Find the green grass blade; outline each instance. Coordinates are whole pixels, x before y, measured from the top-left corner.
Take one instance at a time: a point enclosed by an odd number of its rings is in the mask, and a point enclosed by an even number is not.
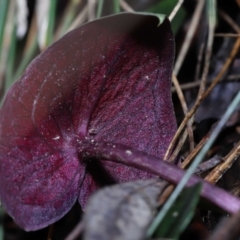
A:
[[[207,5],[206,3],[207,9],[207,11],[208,19],[210,27],[215,28],[216,24],[217,15],[216,12],[216,0],[207,0]]]
[[[183,190],[182,193],[177,199],[167,213],[165,217],[161,223],[158,227],[155,234],[154,233],[154,237],[168,238],[173,239],[177,239],[180,235],[186,228],[189,224],[193,217],[195,213],[195,210],[199,200],[201,189],[201,184],[197,184]]]
[[[120,7],[119,0],[113,0],[113,9],[114,13],[119,13],[120,11]]]
[[[104,0],[98,0],[97,12],[96,17],[96,18],[100,18],[102,13],[103,6],[104,2]]]

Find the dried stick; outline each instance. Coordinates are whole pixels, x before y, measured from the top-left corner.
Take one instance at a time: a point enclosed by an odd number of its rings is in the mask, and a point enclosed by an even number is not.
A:
[[[178,2],[172,11],[168,18],[169,18],[170,21],[172,21],[176,14],[179,10],[184,1],[185,0],[178,0]]]
[[[199,81],[187,83],[185,84],[181,84],[180,86],[182,90],[185,90],[197,87],[200,85],[201,81],[202,80],[197,80]],[[238,74],[235,75],[235,74],[231,75],[229,75],[228,77],[224,78],[224,80],[220,82],[233,81],[235,81],[240,79],[240,75]],[[174,92],[176,92],[176,88],[174,87],[172,87],[171,91]],[[208,79],[207,84],[209,84],[213,81],[209,80]]]
[[[197,154],[201,149],[207,141],[211,135],[212,132],[214,128],[215,125],[216,127],[216,122],[214,125],[204,138],[203,138],[195,148],[189,155],[181,164],[180,167],[183,169],[185,169]],[[160,206],[165,202],[170,195],[174,189],[174,185],[169,185],[164,191],[161,195],[158,202]],[[174,152],[169,160],[170,163],[172,160],[172,158],[175,159],[174,156],[175,158]],[[180,144],[179,143],[182,141],[180,140],[176,148],[180,148],[183,146]],[[186,129],[183,135],[183,136],[187,135]]]
[[[211,84],[208,88],[201,96],[190,111],[188,113],[182,122],[178,129],[169,146],[164,157],[164,159],[167,159],[170,153],[175,145],[177,140],[183,129],[189,120],[193,115],[194,114],[201,103],[209,94],[216,85],[222,78],[222,77],[229,67],[233,59],[236,55],[238,52],[240,44],[240,39],[237,39],[231,51],[229,56],[225,62],[222,68]]]
[[[224,162],[212,170],[204,179],[212,183],[216,183],[222,176],[232,165],[236,160],[240,154],[240,142],[238,142],[234,148],[230,151],[228,155],[223,158]],[[229,24],[237,33],[240,33],[240,28],[235,23],[224,11],[220,11],[220,14]],[[240,41],[240,39],[238,39],[237,42]]]
[[[76,10],[78,9],[78,5],[80,5],[82,0],[77,1],[73,0],[69,1],[65,9],[61,18],[60,23],[59,23],[54,35],[54,39],[55,41],[61,37],[65,34],[69,24],[74,20],[77,11]]]
[[[232,33],[215,33],[214,36],[217,37],[240,37],[240,33],[236,34]]]
[[[169,158],[164,158],[164,160],[170,162],[170,163],[174,162],[178,154],[182,148],[183,145],[188,135],[187,129],[185,130],[184,131],[179,141],[178,142],[178,143],[173,152]],[[192,125],[192,118],[187,122],[191,125]]]
[[[216,123],[215,123],[210,130],[202,139],[195,148],[188,156],[181,164],[181,168],[185,169],[197,154],[201,149],[210,137],[212,132],[214,128],[215,125],[216,127]]]
[[[120,0],[120,2],[119,2],[121,7],[123,7],[121,8],[127,12],[135,12],[133,8],[125,1],[124,0]]]
[[[201,98],[201,97],[205,90],[206,83],[209,70],[211,56],[212,54],[212,49],[214,37],[215,25],[215,16],[216,15],[212,16],[209,14],[211,16],[207,16],[209,17],[208,24],[208,36],[206,49],[206,53],[205,58],[203,71],[202,75],[201,82],[199,90],[197,99]],[[210,8],[215,10],[214,7],[208,7]]]
[[[87,19],[88,11],[88,7],[89,6],[85,5],[81,12],[78,15],[75,19],[75,20],[68,29],[67,32],[71,31],[72,30],[81,24]]]
[[[196,102],[201,98],[205,90],[206,83],[209,70],[211,56],[212,50],[213,41],[214,37],[215,23],[215,19],[210,18],[209,21],[209,26],[208,37],[206,53],[204,64],[204,67],[202,76],[199,90]],[[179,147],[177,147],[171,157],[169,161],[173,161],[177,155],[180,150]],[[191,126],[194,120],[194,113],[191,117],[190,121],[187,122],[187,127],[191,129]],[[191,150],[193,150],[194,146],[193,133],[191,138],[189,135],[190,141],[190,145],[192,146]],[[185,141],[186,137],[185,134],[184,134],[180,141],[180,144],[183,145]],[[177,89],[175,84],[175,87],[178,94],[179,90],[180,89]],[[176,79],[172,79],[176,82],[178,80]],[[186,117],[187,113],[188,112],[185,113],[184,111]],[[178,87],[179,88],[179,84]],[[191,141],[192,139],[192,143]]]
[[[91,21],[95,19],[95,4],[96,4],[95,0],[88,0],[88,21]]]
[[[64,240],[74,240],[82,233],[84,226],[82,221],[79,221],[79,222],[70,233]]]
[[[204,5],[204,1],[199,1],[194,13],[188,32],[184,41],[183,47],[182,47],[178,57],[175,64],[173,72],[173,75],[177,75],[179,71],[183,61],[185,57],[189,47],[194,34],[201,15]],[[170,158],[169,161],[173,161],[177,155],[185,141],[187,136],[185,132],[179,142],[179,143],[174,152]],[[194,120],[193,114],[188,120],[187,122],[188,128],[191,126]],[[169,158],[169,153],[172,151],[167,151],[164,157],[164,161],[165,160]],[[203,87],[200,87],[200,91],[198,96],[200,96],[202,90],[204,90]],[[191,151],[194,147],[191,146]],[[203,85],[205,84],[201,83],[202,86],[205,86]],[[191,140],[193,140],[193,138],[190,137]],[[185,115],[185,119],[186,117],[188,115]],[[190,140],[190,144],[192,144],[191,142]],[[175,141],[174,144],[175,146]]]
[[[219,13],[220,15],[232,28],[234,30],[238,33],[240,33],[240,28],[229,15],[222,10],[219,10]]]
[[[53,233],[54,229],[54,224],[52,224],[49,226],[48,233],[47,240],[52,240]]]
[[[240,0],[236,0],[237,5],[238,3],[239,9],[240,7]]]
[[[199,21],[201,14],[202,13],[205,1],[201,0],[198,3],[192,18],[187,34],[184,40],[184,42],[177,59],[174,67],[173,74],[177,76],[184,60],[192,40],[198,24],[199,24]]]
[[[197,63],[196,71],[194,81],[195,83],[199,78],[200,74],[201,64],[203,57],[204,50],[205,46],[205,42],[203,41],[201,44],[198,56]],[[200,82],[201,84],[201,81]]]
[[[172,81],[176,89],[177,94],[182,107],[183,111],[185,115],[186,116],[188,112],[188,109],[185,98],[182,91],[177,78],[175,75],[172,75]],[[191,152],[194,148],[194,139],[192,127],[192,123],[191,125],[189,121],[187,124],[187,129],[189,137],[190,147]]]
[[[218,181],[223,175],[232,165],[238,158],[240,155],[240,142],[238,142],[235,146],[223,159],[223,163],[220,164],[211,171],[205,178],[205,180],[213,184],[217,183]]]

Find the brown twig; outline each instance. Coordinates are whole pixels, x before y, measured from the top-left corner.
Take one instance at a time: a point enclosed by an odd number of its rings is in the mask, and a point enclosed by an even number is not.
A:
[[[170,159],[166,158],[166,160],[164,157],[164,160],[170,162],[170,163],[175,161],[176,158],[178,154],[182,148],[183,145],[188,135],[188,134],[187,130],[185,130],[178,142],[178,143],[173,152],[169,158]],[[189,120],[189,124],[192,124],[191,119]]]
[[[214,36],[217,37],[240,37],[240,34],[230,33],[215,33]]]
[[[209,70],[210,65],[210,61],[212,53],[212,49],[214,37],[215,23],[212,23],[211,19],[210,21],[209,19],[208,30],[208,37],[206,49],[206,53],[205,58],[203,71],[202,75],[201,82],[199,89],[197,100],[197,102],[199,98],[200,99],[203,94],[205,90],[207,78]]]
[[[215,27],[215,21],[214,21],[211,19],[209,19],[209,23],[208,27],[209,31],[208,32],[208,37],[206,53],[205,57],[204,66],[203,72],[200,85],[196,102],[198,102],[200,98],[201,99],[203,94],[205,90],[207,78],[209,70],[211,56],[212,50],[213,41],[214,37],[213,38]],[[187,123],[188,128],[190,126],[191,126],[194,120],[194,115],[193,113],[190,119]],[[186,138],[184,133],[183,136],[180,141],[181,145],[183,145]],[[176,157],[177,155],[177,153],[175,149],[173,156],[171,156],[172,159]],[[180,149],[176,149],[179,151],[180,151]],[[190,149],[193,150],[193,149],[194,148]]]
[[[175,6],[168,18],[169,18],[169,19],[171,22],[179,10],[182,5],[184,1],[185,0],[178,0],[178,2]]]
[[[167,186],[167,188],[163,191],[158,200],[159,207],[163,205],[173,191],[175,186],[172,184],[171,184]]]
[[[53,235],[54,228],[54,224],[52,224],[49,226],[48,233],[47,240],[51,240]]]
[[[195,82],[190,82],[185,84],[181,84],[180,86],[182,90],[185,90],[197,87],[199,87],[199,86],[201,82],[201,80],[199,80]],[[235,74],[227,76],[224,80],[220,81],[222,82],[231,81],[235,81],[240,79],[240,75],[238,74]],[[176,92],[176,88],[174,87],[172,87],[171,91],[174,92]],[[207,82],[208,86],[212,81],[210,80],[208,80]]]
[[[240,33],[240,28],[229,15],[222,10],[219,10],[219,13],[220,15],[232,28],[234,30],[238,33]]]
[[[214,184],[218,182],[218,181],[222,176],[232,165],[237,159],[240,155],[240,142],[238,142],[235,146],[223,159],[223,163],[220,164],[211,171],[205,178],[205,180],[209,182]]]
[[[127,12],[135,12],[133,8],[125,1],[124,0],[120,0],[119,3],[122,9],[126,11]]]
[[[85,5],[82,10],[75,19],[73,23],[70,26],[67,31],[68,32],[72,30],[81,24],[85,21],[87,20],[88,12],[88,7],[89,6]]]
[[[72,22],[76,15],[78,7],[81,3],[82,0],[77,0],[79,1],[73,0],[69,1],[68,2],[67,7],[66,7],[62,16],[59,23],[54,35],[54,39],[55,41],[64,35],[67,27],[66,23],[66,19],[70,17],[68,16],[72,16]]]
[[[197,154],[201,149],[210,137],[212,132],[214,128],[215,125],[216,127],[216,122],[211,128],[209,132],[205,135],[195,148],[182,163],[181,166],[181,168],[185,169]]]
[[[88,0],[88,21],[91,21],[95,19],[95,4],[96,4],[95,0]]]
[[[205,161],[199,165],[195,171],[195,174],[199,174],[204,172],[213,168],[219,164],[223,161],[221,157],[218,155],[216,155],[211,158]]]
[[[235,146],[229,153],[228,155],[223,158],[224,162],[212,170],[205,178],[205,180],[210,182],[212,183],[216,183],[228,169],[229,169],[239,156],[240,154],[240,142],[238,142]],[[240,29],[236,23],[223,11],[221,9],[219,12],[220,14],[229,24],[237,33],[240,33]],[[236,42],[234,46],[238,43],[240,44],[240,37]],[[239,44],[237,50],[239,50]]]
[[[209,30],[207,46],[207,50],[205,58],[204,67],[201,81],[197,99],[196,102],[197,102],[202,98],[203,92],[204,94],[209,68],[213,42],[214,37],[213,36],[215,27],[214,23],[210,22],[209,25]],[[173,161],[177,155],[181,148],[180,147],[184,144],[186,137],[187,137],[185,132],[180,140],[178,145],[174,152],[170,158],[169,161]],[[198,5],[196,9],[196,16],[194,13],[194,18],[192,21],[192,23],[198,19],[200,18],[200,14],[202,11],[204,5],[204,1],[199,1]],[[187,36],[185,41],[189,40],[190,39],[191,40],[194,32],[195,32],[197,24],[197,22],[192,25],[191,26],[195,28],[193,29],[189,29],[188,33],[191,32],[191,38],[188,39]],[[193,113],[186,123],[189,129],[191,126],[194,121],[194,111]],[[174,74],[177,74],[179,69],[180,69],[180,65],[177,64],[181,63],[182,65],[181,60],[177,60],[174,69]],[[183,43],[187,45],[184,45],[181,50],[185,49],[182,53],[185,58],[186,52],[183,52],[188,49],[189,46],[191,41],[190,41],[186,42]],[[168,151],[164,158],[165,160],[169,158],[169,153]],[[191,140],[193,140],[193,138],[190,137]],[[194,147],[191,148],[192,151]],[[187,116],[187,114],[184,115]],[[191,142],[189,143],[192,144]],[[193,144],[194,145],[194,141]]]
[[[83,222],[81,221],[79,221],[79,222],[70,233],[64,240],[75,240],[82,232],[84,228]]]
[[[188,109],[186,101],[180,86],[177,77],[174,75],[172,75],[172,81],[176,89],[177,94],[182,107],[183,111],[185,115],[186,116],[188,112]],[[190,146],[190,150],[191,152],[194,148],[194,139],[192,127],[192,123],[191,125],[189,121],[187,124],[187,129],[189,137]]]
[[[205,1],[201,0],[197,2],[198,3],[192,18],[189,28],[182,47],[176,60],[176,62],[174,67],[173,74],[177,76],[184,60],[192,40],[195,32],[199,23],[199,20],[201,16],[201,14],[203,10]]]
[[[237,39],[231,51],[229,56],[225,62],[222,68],[211,84],[208,88],[200,97],[193,107],[188,113],[182,122],[178,129],[169,146],[168,149],[165,154],[164,159],[168,159],[169,153],[173,151],[172,150],[175,145],[178,138],[185,126],[189,120],[193,115],[194,114],[201,103],[209,94],[216,85],[222,78],[225,72],[226,72],[230,65],[234,57],[235,57],[239,50],[240,43],[240,39]]]
[[[185,160],[181,163],[180,167],[183,169],[185,169],[197,154],[198,153],[209,138],[214,128],[215,125],[216,127],[216,124],[214,124],[210,130],[194,149]],[[160,206],[165,202],[170,195],[174,189],[174,185],[169,185],[164,191],[161,195],[159,199],[159,202]],[[175,154],[174,153],[171,155],[171,159],[170,157],[169,162],[173,161],[172,158],[174,159]],[[180,140],[177,147],[176,148],[176,149],[180,148],[181,150],[182,145],[180,144],[179,143],[182,141]],[[185,136],[185,137],[187,136],[187,132],[186,129],[182,137]],[[185,141],[184,139],[183,141]]]
[[[240,7],[240,0],[236,0],[237,5],[238,3],[239,9]]]
[[[200,46],[199,54],[198,55],[197,64],[195,76],[194,81],[195,83],[199,78],[200,74],[201,64],[203,57],[204,50],[205,46],[205,41],[203,41]],[[200,82],[201,84],[201,79]]]

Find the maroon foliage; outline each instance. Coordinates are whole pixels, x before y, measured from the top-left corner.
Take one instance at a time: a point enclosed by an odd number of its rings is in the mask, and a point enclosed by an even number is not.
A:
[[[90,193],[103,184],[115,182],[124,182],[133,180],[150,178],[152,175],[144,171],[109,161],[93,161],[89,163],[84,161],[79,153],[82,142],[104,141],[123,144],[157,157],[162,158],[176,129],[176,125],[171,98],[171,75],[174,53],[174,44],[169,22],[166,18],[160,26],[157,17],[138,14],[121,14],[94,21],[84,25],[69,33],[51,46],[31,63],[23,75],[11,88],[8,92],[0,112],[0,195],[4,206],[7,211],[21,227],[27,230],[35,230],[46,226],[61,218],[73,205],[78,198],[83,207]]]

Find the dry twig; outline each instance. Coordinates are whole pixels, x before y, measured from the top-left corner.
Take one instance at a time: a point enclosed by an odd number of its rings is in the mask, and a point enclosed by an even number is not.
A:
[[[180,86],[182,90],[185,90],[197,87],[200,85],[201,81],[202,80],[199,80],[195,82],[184,83],[186,84],[181,84]],[[240,75],[238,74],[232,74],[234,75],[230,75],[223,79],[225,80],[222,81],[220,82],[232,81],[236,81],[240,79]],[[176,92],[176,88],[174,87],[172,87],[171,91],[174,92]],[[207,82],[208,86],[212,81],[210,80],[208,80]]]
[[[186,116],[188,112],[188,109],[186,101],[180,86],[177,77],[174,75],[172,75],[172,81],[176,89],[177,94],[181,104],[183,111],[185,115]],[[189,137],[190,147],[191,152],[194,148],[194,139],[192,127],[192,123],[191,125],[189,121],[187,124],[187,129]]]
[[[216,37],[240,37],[240,34],[228,33],[217,33],[213,35]]]
[[[232,28],[234,30],[239,34],[240,34],[240,29],[239,27],[229,15],[222,10],[219,10],[219,13],[220,15]]]
[[[66,240],[74,240],[82,233],[84,226],[82,221],[80,221],[74,228],[70,233],[65,239]]]
[[[195,148],[182,163],[181,166],[181,168],[185,169],[197,154],[201,149],[210,137],[212,132],[214,128],[215,125],[216,127],[216,123],[215,123],[210,130],[202,139]]]
[[[200,0],[196,8],[191,21],[186,37],[185,37],[183,45],[176,61],[174,68],[173,73],[177,76],[184,60],[192,40],[201,16],[201,12],[202,13],[205,1],[201,0]]]
[[[54,224],[52,224],[49,226],[48,233],[47,240],[52,240],[53,233],[54,229]]]
[[[209,94],[216,85],[222,78],[225,73],[229,67],[232,61],[238,52],[239,50],[240,43],[240,39],[237,39],[231,51],[229,56],[225,62],[222,68],[211,84],[208,88],[200,97],[193,107],[188,113],[182,122],[178,129],[169,146],[168,149],[165,154],[164,158],[165,160],[168,159],[169,153],[173,151],[172,150],[174,147],[178,138],[185,126],[189,120],[193,115],[194,114],[201,103]]]
[[[223,175],[232,165],[240,155],[240,142],[238,142],[234,148],[230,151],[228,155],[223,158],[223,163],[219,165],[210,172],[205,178],[205,180],[210,182],[213,183],[217,183],[217,182]],[[240,34],[240,28],[236,24],[224,11],[220,11],[220,15],[224,18],[235,31]],[[234,46],[238,43],[240,44],[240,39],[239,37]],[[237,49],[238,51],[239,49],[239,44]]]
[[[182,5],[184,1],[185,0],[178,0],[178,2],[172,11],[168,18],[169,18],[169,19],[171,22],[179,10]]]
[[[95,19],[95,4],[96,4],[95,0],[88,0],[88,21],[91,21]]]
[[[203,41],[200,46],[199,54],[198,55],[197,64],[195,76],[194,81],[195,83],[199,78],[200,74],[201,64],[203,57],[204,50],[205,46],[205,42]],[[201,79],[200,82],[201,84]]]
[[[218,182],[218,181],[223,175],[232,165],[237,159],[240,155],[240,142],[238,142],[235,146],[223,159],[223,163],[220,164],[211,171],[205,178],[205,180],[214,184]]]
[[[86,5],[78,15],[75,19],[75,20],[68,29],[67,32],[71,31],[72,30],[81,24],[85,21],[86,21],[88,14],[88,6]]]
[[[123,7],[121,8],[127,12],[135,12],[133,8],[125,1],[124,0],[120,0],[120,2],[119,2],[121,7]]]

